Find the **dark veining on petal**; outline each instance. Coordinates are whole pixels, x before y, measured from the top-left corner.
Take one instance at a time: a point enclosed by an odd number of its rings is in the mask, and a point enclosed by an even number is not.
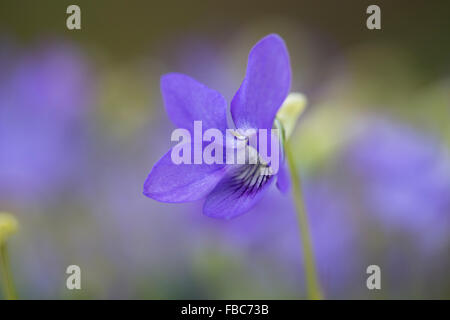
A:
[[[269,167],[265,164],[260,163],[256,164],[250,165],[245,165],[239,172],[234,175],[233,180],[231,186],[233,189],[232,195],[238,194],[237,199],[245,195],[251,196],[255,196],[257,193],[265,184],[269,179],[271,175],[269,175]]]

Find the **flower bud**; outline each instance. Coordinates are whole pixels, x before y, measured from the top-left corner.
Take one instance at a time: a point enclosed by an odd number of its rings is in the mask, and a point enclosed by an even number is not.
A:
[[[281,124],[284,130],[284,138],[287,140],[290,136],[294,130],[297,121],[299,117],[303,112],[305,108],[307,103],[307,99],[303,94],[299,93],[290,93],[283,103],[281,107],[277,113],[276,117]]]

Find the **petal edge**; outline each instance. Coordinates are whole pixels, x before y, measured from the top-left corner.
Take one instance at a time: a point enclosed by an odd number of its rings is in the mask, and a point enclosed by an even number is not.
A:
[[[239,89],[235,95],[231,103],[231,113],[235,123],[238,128],[262,128],[271,129],[276,114],[290,91],[291,79],[290,61],[288,51],[282,38],[275,34],[270,34],[259,41],[251,50],[249,54],[247,68],[245,77]]]
[[[167,113],[170,119],[177,127],[187,129],[193,131],[193,122],[199,120],[203,122],[203,127],[205,130],[211,128],[216,128],[224,132],[227,127],[227,122],[226,113],[227,103],[224,97],[218,92],[206,86],[192,78],[186,75],[178,73],[169,73],[161,77],[161,91]]]

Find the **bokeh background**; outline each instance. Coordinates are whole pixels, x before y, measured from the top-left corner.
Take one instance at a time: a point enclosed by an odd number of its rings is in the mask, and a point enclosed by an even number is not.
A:
[[[290,51],[293,74],[292,90],[305,93],[310,102],[292,138],[307,203],[315,251],[326,298],[337,299],[357,298],[382,299],[450,298],[450,25],[448,1],[202,1],[0,1],[0,210],[14,213],[21,227],[8,243],[19,297],[30,299],[138,299],[245,298],[296,299],[305,297],[302,255],[291,198],[274,190],[246,215],[228,222],[203,217],[200,203],[162,204],[142,196],[142,185],[153,164],[171,147],[170,133],[174,128],[164,111],[159,90],[159,77],[166,72],[183,72],[223,93],[229,102],[244,76],[248,51],[264,34],[279,33],[285,40]],[[65,286],[67,265],[78,264],[82,271],[82,290],[68,291]],[[69,31],[66,27],[66,8],[70,3],[81,6],[82,30]],[[371,31],[365,27],[367,5],[378,4],[381,8],[382,30]],[[372,264],[381,266],[382,290],[369,291],[366,287],[366,267]]]

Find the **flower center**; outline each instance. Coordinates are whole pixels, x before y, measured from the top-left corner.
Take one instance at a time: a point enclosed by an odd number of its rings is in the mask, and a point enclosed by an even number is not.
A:
[[[270,172],[271,168],[266,164],[262,163],[258,163],[253,165],[245,165],[234,175],[232,185],[234,189],[234,193],[237,193],[239,198],[240,197],[246,194],[249,195],[255,195],[269,180],[272,176]]]

